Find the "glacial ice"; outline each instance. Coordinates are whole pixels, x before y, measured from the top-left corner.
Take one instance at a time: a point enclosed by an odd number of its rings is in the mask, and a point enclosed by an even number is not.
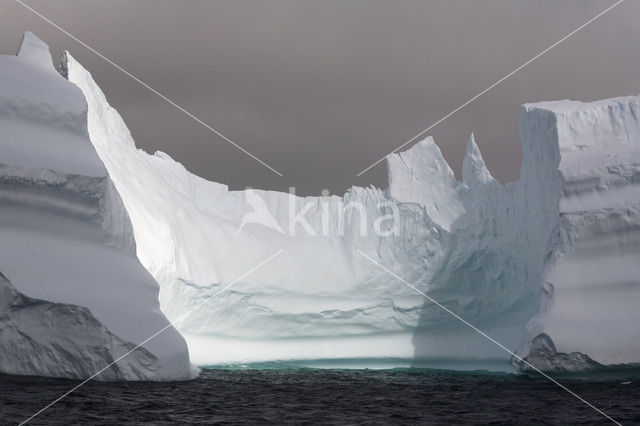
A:
[[[160,284],[160,305],[172,320],[192,310],[198,303],[279,250],[284,253],[192,313],[176,327],[187,339],[193,361],[200,365],[235,364],[270,361],[354,360],[364,366],[368,361],[468,368],[506,369],[511,356],[368,261],[360,250],[544,370],[579,371],[587,358],[595,365],[633,364],[640,361],[640,343],[632,331],[640,316],[634,307],[640,295],[639,252],[640,154],[639,97],[626,97],[590,103],[567,101],[524,105],[522,109],[520,131],[523,149],[521,180],[503,186],[491,176],[471,135],[459,183],[431,137],[387,158],[389,185],[387,189],[353,187],[343,196],[306,197],[261,190],[230,191],[227,186],[198,178],[161,151],[151,155],[137,149],[127,127],[86,70],[67,54],[68,78],[82,89],[89,105],[89,135],[122,198],[133,224],[139,258]],[[382,236],[373,231],[373,218],[398,212],[397,228]],[[266,208],[268,220],[251,224],[247,217],[263,216]],[[526,370],[526,364],[514,362],[515,367]]]
[[[61,76],[54,67],[46,44],[27,31],[16,56],[0,55],[0,343],[0,369],[1,373],[79,378],[88,378],[170,323],[160,310],[157,297],[158,285],[137,259],[132,227],[121,200],[103,164],[89,140],[87,129],[87,105],[81,90]],[[190,365],[187,344],[177,331],[171,327],[98,375],[101,380],[176,380],[192,378],[198,371]]]
[[[522,114],[547,117],[554,134],[552,140],[559,154],[555,176],[557,189],[553,197],[557,215],[541,282],[542,286],[540,312],[528,323],[520,351],[535,364],[547,352],[534,343],[537,336],[545,336],[553,343],[558,354],[579,353],[588,356],[590,360],[603,366],[636,365],[640,362],[640,343],[636,327],[640,319],[637,306],[640,290],[640,97],[632,96],[587,103],[566,101],[524,105]],[[559,363],[558,369],[571,371],[575,367],[565,358],[565,362]],[[541,143],[540,139],[532,137],[530,143]]]
[[[35,347],[20,343],[20,350],[45,355],[58,338],[96,355],[90,362],[115,356],[150,330],[148,324],[167,323],[157,307],[155,282],[141,268],[133,253],[160,285],[159,306],[186,340],[192,362],[201,366],[285,361],[319,365],[379,366],[414,365],[461,369],[531,369],[362,256],[369,256],[544,371],[571,372],[640,364],[640,345],[634,329],[640,318],[636,304],[640,293],[640,97],[631,96],[588,103],[564,101],[523,105],[519,124],[523,155],[520,180],[502,185],[492,177],[471,134],[459,182],[431,137],[387,158],[389,184],[387,189],[351,187],[344,196],[299,197],[294,194],[250,189],[237,192],[194,175],[161,151],[151,155],[137,149],[128,128],[87,71],[68,52],[63,56],[62,72],[82,93],[55,73],[40,41],[27,34],[18,58],[0,57],[0,69],[12,79],[0,87],[2,201],[0,271],[0,308],[10,316],[0,318],[0,338],[21,322],[34,334]],[[124,378],[186,377],[190,374],[183,341],[172,328],[164,339],[137,352],[118,374]],[[37,318],[50,311],[84,337],[77,340]],[[132,315],[133,305],[146,307],[132,330],[114,312]],[[70,350],[65,365],[79,377],[95,366],[87,363],[81,369]],[[8,370],[27,374],[36,368],[19,363]],[[282,249],[282,253],[249,275],[245,273]],[[37,338],[45,328],[52,339]],[[52,371],[45,374],[71,376],[68,372]],[[56,285],[39,286],[45,278]],[[218,291],[243,276],[228,290]]]

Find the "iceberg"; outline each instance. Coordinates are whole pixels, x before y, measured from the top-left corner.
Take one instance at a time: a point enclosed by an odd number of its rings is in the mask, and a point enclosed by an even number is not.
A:
[[[193,361],[201,366],[276,361],[350,361],[363,366],[368,362],[398,365],[445,365],[452,368],[508,369],[511,356],[358,254],[364,253],[503,343],[535,366],[546,371],[567,371],[640,362],[640,346],[630,330],[640,317],[634,306],[640,291],[639,254],[640,152],[639,97],[627,97],[588,103],[565,101],[524,105],[521,112],[522,168],[520,180],[502,186],[490,174],[472,135],[469,140],[460,183],[430,136],[403,152],[387,157],[389,185],[386,189],[353,187],[343,196],[298,197],[291,193],[258,190],[230,191],[227,186],[196,177],[162,151],[151,155],[137,149],[127,127],[86,70],[67,53],[66,66],[69,80],[79,86],[88,101],[89,136],[111,176],[133,224],[139,259],[160,284],[160,305],[169,318],[189,317],[176,325],[187,340]],[[204,306],[192,312],[196,305],[279,249],[284,253]],[[531,368],[513,357],[512,364],[521,371]],[[372,218],[393,218],[386,228]]]
[[[158,284],[138,260],[131,221],[107,171],[90,141],[87,126],[87,104],[81,91],[57,72],[53,65],[48,46],[27,31],[16,56],[0,55],[0,227],[0,373],[48,376],[84,379],[99,373],[95,378],[102,380],[181,380],[193,378],[198,370],[190,364],[187,345],[181,335],[172,327],[138,348],[139,343],[169,324],[158,304]],[[126,357],[110,366],[111,362],[128,353]]]
[[[463,369],[575,372],[640,364],[640,346],[633,327],[640,319],[635,303],[640,295],[640,97],[632,96],[587,103],[566,101],[525,104],[520,113],[520,134],[523,156],[520,180],[503,185],[492,177],[471,134],[459,182],[431,136],[387,158],[388,188],[352,187],[342,196],[301,197],[290,193],[252,189],[238,191],[196,176],[162,151],[151,155],[137,148],[127,126],[86,69],[67,52],[62,55],[61,78],[53,69],[46,45],[27,34],[17,57],[0,57],[0,69],[11,78],[0,87],[0,120],[7,131],[0,136],[3,186],[0,265],[1,339],[16,339],[16,351],[40,354],[41,366],[27,366],[17,352],[3,354],[7,370],[23,374],[51,367],[48,356],[54,343],[95,355],[87,365],[69,348],[65,372],[51,370],[50,375],[85,375],[104,358],[111,359],[171,321],[176,326],[130,355],[114,374],[121,378],[183,378],[193,375],[186,354],[198,366],[282,362],[321,366],[422,366]],[[502,343],[518,356],[505,351],[421,295],[420,291]],[[76,330],[71,336],[46,319],[50,316]],[[30,338],[6,337],[17,327],[26,327]],[[281,250],[281,254],[251,273],[247,273]]]

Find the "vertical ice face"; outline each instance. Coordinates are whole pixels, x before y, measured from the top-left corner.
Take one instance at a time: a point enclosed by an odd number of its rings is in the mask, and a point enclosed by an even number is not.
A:
[[[0,55],[0,203],[0,372],[7,373],[86,378],[104,368],[112,361],[169,324],[158,305],[158,285],[136,258],[132,227],[126,211],[105,167],[91,144],[87,130],[87,106],[82,92],[54,70],[47,45],[30,33],[25,33],[17,56]],[[185,341],[173,328],[169,329],[100,374],[97,378],[108,380],[174,380],[194,377]]]
[[[559,160],[556,173],[560,179],[554,231],[551,236],[553,251],[545,266],[541,280],[543,284],[541,311],[528,325],[522,352],[529,353],[528,361],[552,369],[569,371],[606,365],[640,363],[640,344],[634,330],[640,318],[637,302],[640,295],[640,107],[639,97],[624,97],[590,103],[565,101],[541,103],[525,107],[524,122],[536,115],[545,115],[557,138]],[[531,134],[532,143],[542,144],[548,136]],[[587,355],[584,365],[574,356],[567,355],[575,352]]]

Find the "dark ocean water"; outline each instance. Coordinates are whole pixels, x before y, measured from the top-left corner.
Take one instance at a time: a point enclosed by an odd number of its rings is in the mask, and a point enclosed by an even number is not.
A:
[[[192,424],[239,423],[426,424],[611,424],[607,419],[546,379],[504,374],[462,373],[432,370],[407,369],[378,371],[374,370],[249,369],[245,370],[204,370],[199,379],[187,382],[159,383],[111,383],[89,382],[35,418],[30,424]],[[563,384],[623,424],[640,424],[640,374],[634,377],[598,378],[583,379],[571,378],[559,379]],[[69,390],[79,382],[70,380],[9,376],[0,376],[0,424],[17,424]]]

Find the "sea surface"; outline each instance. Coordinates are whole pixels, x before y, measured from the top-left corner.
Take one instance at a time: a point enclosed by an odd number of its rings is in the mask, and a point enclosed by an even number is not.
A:
[[[374,370],[344,370],[275,368],[271,369],[205,369],[197,380],[185,382],[159,383],[111,383],[89,382],[34,418],[29,424],[102,424],[106,425],[169,424],[257,423],[407,424],[612,424],[609,420],[561,388],[543,378],[510,374],[470,373],[420,369]],[[622,424],[640,424],[640,374],[630,372],[628,376],[618,373],[615,377],[559,378],[561,383]],[[18,424],[75,386],[79,381],[43,378],[0,375],[0,424]]]

